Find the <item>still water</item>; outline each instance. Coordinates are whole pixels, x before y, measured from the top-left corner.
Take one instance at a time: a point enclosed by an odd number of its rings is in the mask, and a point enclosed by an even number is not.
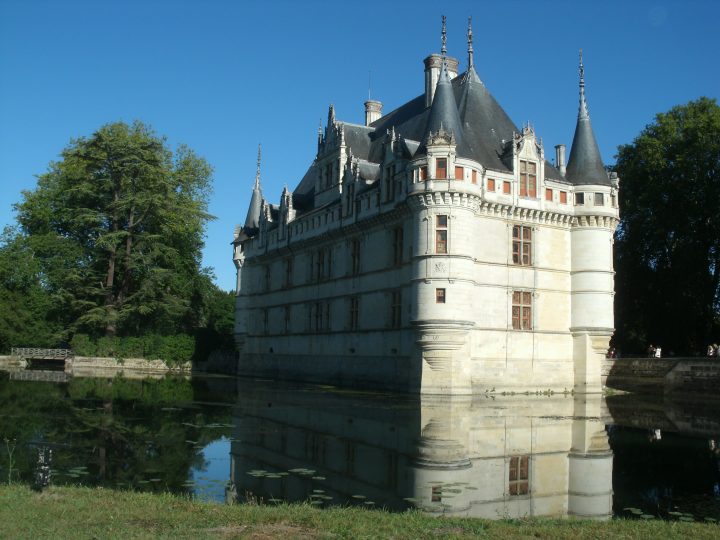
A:
[[[604,519],[611,516],[708,521],[720,520],[720,403],[675,402],[629,396],[507,396],[486,394],[471,398],[447,399],[353,392],[325,386],[299,386],[221,377],[141,379],[44,377],[53,381],[30,381],[16,373],[0,373],[0,480],[32,483],[39,447],[53,449],[52,482],[184,494],[207,501],[310,501],[316,505],[351,504],[400,510],[416,506],[430,513],[491,518],[572,515]]]

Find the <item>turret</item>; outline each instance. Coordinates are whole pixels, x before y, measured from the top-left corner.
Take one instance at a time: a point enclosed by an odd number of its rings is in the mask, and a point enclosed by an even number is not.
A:
[[[255,182],[247,215],[243,229],[248,236],[254,235],[257,231],[259,227],[263,200],[260,182],[261,150],[261,146],[259,143],[258,147],[257,168],[256,173]]]
[[[613,188],[604,167],[591,125],[585,95],[584,69],[581,50],[579,67],[580,81],[580,102],[576,129],[565,177],[574,184],[574,208],[575,218],[571,233],[571,331],[573,336],[575,372],[575,392],[600,392],[602,387],[601,370],[602,362],[614,329],[613,305],[614,299],[613,238],[618,216]]]

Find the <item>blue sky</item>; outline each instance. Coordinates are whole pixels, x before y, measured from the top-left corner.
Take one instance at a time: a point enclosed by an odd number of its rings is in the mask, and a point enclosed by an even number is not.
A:
[[[440,49],[440,14],[448,16],[448,54],[461,58],[461,71],[465,69],[467,16],[473,16],[475,63],[480,77],[517,125],[530,120],[551,155],[554,144],[571,144],[577,111],[577,49],[584,50],[588,101],[594,128],[605,163],[613,163],[618,145],[630,143],[657,113],[702,96],[718,98],[720,88],[717,33],[720,1],[512,1],[422,2],[337,2],[145,1],[65,1],[0,0],[0,227],[14,222],[13,206],[74,136],[88,136],[104,123],[140,119],[168,138],[169,145],[188,144],[214,166],[214,192],[209,211],[218,218],[208,225],[204,264],[214,267],[218,285],[228,290],[235,286],[230,244],[235,224],[244,221],[255,172],[257,144],[263,143],[262,181],[265,197],[277,203],[284,183],[293,189],[314,157],[318,122],[327,118],[327,105],[334,102],[339,120],[362,123],[370,73],[372,97],[383,102],[385,113],[423,92],[423,57]]]

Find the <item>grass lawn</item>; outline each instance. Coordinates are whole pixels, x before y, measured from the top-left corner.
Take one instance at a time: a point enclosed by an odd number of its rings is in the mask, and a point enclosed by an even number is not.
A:
[[[272,505],[239,504],[231,505],[201,503],[168,494],[162,495],[79,487],[53,487],[42,493],[36,493],[22,485],[2,485],[0,489],[0,538],[102,538],[250,538],[254,539],[375,538],[415,539],[422,538],[537,538],[579,540],[585,538],[665,538],[720,539],[720,526],[716,524],[659,521],[655,520],[617,520],[598,522],[569,519],[533,519],[492,521],[466,518],[440,518],[427,516],[415,511],[396,513],[352,507],[319,510],[308,504]]]

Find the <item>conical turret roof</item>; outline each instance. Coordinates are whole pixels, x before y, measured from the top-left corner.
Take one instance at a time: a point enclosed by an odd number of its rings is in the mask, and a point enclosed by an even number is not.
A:
[[[243,229],[247,233],[258,229],[262,210],[262,192],[260,184],[261,145],[258,146],[258,155],[257,168],[254,186],[247,215]]]
[[[592,127],[585,97],[584,69],[581,52],[580,61],[580,99],[578,117],[571,150],[566,172],[566,178],[576,184],[590,184],[609,185],[610,181],[604,167]]]
[[[462,125],[454,94],[453,87],[449,75],[446,62],[443,61],[432,104],[430,109],[419,152],[426,153],[426,141],[430,133],[436,134],[442,130],[453,135],[455,140],[458,155],[468,154],[464,150]]]

